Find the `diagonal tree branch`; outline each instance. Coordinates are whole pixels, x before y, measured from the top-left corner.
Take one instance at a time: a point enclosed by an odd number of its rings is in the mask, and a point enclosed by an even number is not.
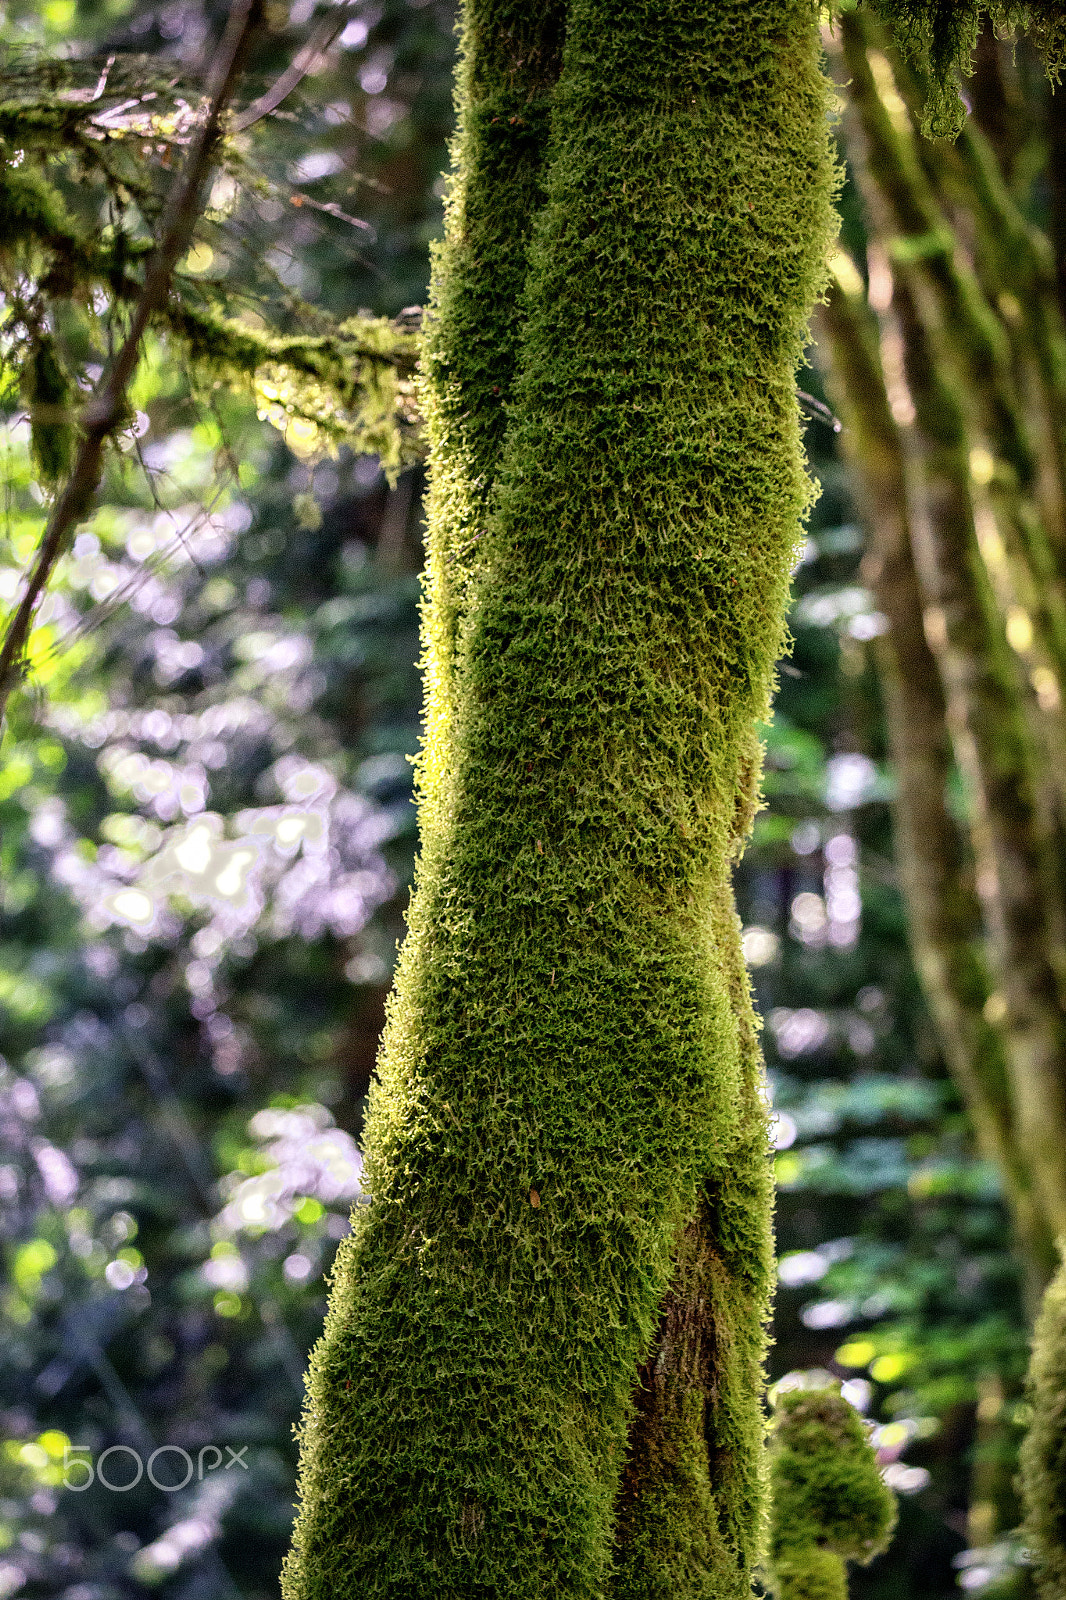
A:
[[[290,65],[266,92],[235,117],[233,126],[236,132],[241,132],[272,112],[291,94],[307,74],[315,70],[317,63],[348,23],[361,0],[346,0],[333,15],[328,15],[322,19],[310,38],[297,53]]]

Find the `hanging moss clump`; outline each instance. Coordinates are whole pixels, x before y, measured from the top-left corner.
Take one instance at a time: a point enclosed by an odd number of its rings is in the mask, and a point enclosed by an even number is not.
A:
[[[772,1581],[777,1600],[847,1600],[846,1560],[866,1564],[888,1547],[897,1516],[896,1498],[883,1481],[861,1417],[834,1388],[787,1393],[778,1399],[771,1463],[772,1521]]]
[[[1057,80],[1066,64],[1066,0],[869,0],[875,9],[891,24],[897,43],[908,58],[928,74],[928,96],[923,117],[923,131],[932,136],[955,138],[965,121],[966,107],[959,92],[957,75],[969,75],[980,29],[986,20],[997,29],[1009,33],[1025,32],[1043,56],[1050,75]]]
[[[370,1201],[338,1256],[326,1334],[314,1357],[304,1429],[301,1511],[284,1585],[288,1599],[601,1600],[616,1568],[627,1595],[712,1596],[746,1596],[762,1513],[760,1378],[768,1246],[767,1142],[746,998],[738,1005],[738,927],[727,898],[729,864],[753,784],[752,727],[767,712],[773,665],[782,647],[789,572],[808,498],[792,384],[833,225],[828,103],[810,0],[571,0],[522,292],[513,383],[492,377],[509,401],[497,470],[489,415],[463,416],[463,387],[484,371],[447,326],[471,304],[454,274],[494,268],[492,225],[470,212],[487,255],[467,254],[459,213],[442,256],[429,354],[438,478],[432,514],[435,571],[426,628],[431,711],[423,769],[423,854],[365,1138]],[[685,1232],[698,1217],[717,1271],[714,1367],[692,1402],[711,1422],[701,1433],[683,1416],[681,1468],[698,1489],[631,1563],[612,1541],[638,1370],[653,1341]],[[501,73],[524,71],[522,47],[490,33]],[[707,1534],[685,1526],[692,1509],[710,1520]],[[496,18],[471,0],[466,20]],[[488,92],[464,75],[464,96]],[[725,1405],[714,1374],[729,1372]]]
[[[1061,1266],[1046,1291],[1035,1329],[1029,1375],[1029,1396],[1033,1417],[1020,1453],[1020,1482],[1025,1512],[1025,1536],[1033,1554],[1037,1589],[1048,1600],[1057,1600],[1066,1590],[1066,1266]]]

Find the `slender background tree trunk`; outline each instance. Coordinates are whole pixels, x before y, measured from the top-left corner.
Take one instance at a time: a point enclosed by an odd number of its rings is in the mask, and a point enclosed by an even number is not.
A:
[[[834,280],[819,325],[832,359],[829,381],[838,410],[848,418],[844,444],[869,543],[864,568],[890,629],[878,642],[877,657],[888,739],[895,775],[895,843],[915,960],[949,1067],[967,1105],[981,1151],[1002,1173],[1025,1273],[1027,1300],[1032,1315],[1055,1262],[1054,1239],[1035,1194],[1029,1159],[1017,1135],[1001,1035],[984,1013],[992,990],[982,947],[980,907],[959,827],[948,806],[948,790],[953,760],[943,688],[923,627],[923,601],[912,553],[908,506],[911,495],[901,437],[886,392],[877,332],[857,272]]]
[[[867,571],[890,629],[879,645],[888,735],[899,781],[895,805],[902,882],[917,962],[947,1062],[971,1111],[978,1142],[1001,1169],[1023,1259],[1031,1314],[1054,1269],[1054,1242],[1066,1230],[1066,894],[1063,616],[1066,356],[1053,244],[1027,220],[1011,188],[1021,146],[994,38],[982,39],[974,99],[977,116],[953,145],[922,138],[915,132],[924,95],[868,14],[849,11],[840,21],[841,76],[849,80],[846,143],[866,211],[868,292],[856,267],[842,258],[823,318],[834,389],[870,541]],[[1023,1482],[1042,1580],[1053,1594],[1062,1568],[1060,1407],[1051,1393],[1062,1341],[1062,1288],[1055,1279],[1039,1319],[1033,1370],[1035,1421],[1025,1452]],[[1014,1525],[1007,1475],[988,1470],[1007,1409],[1003,1384],[990,1373],[973,1487],[971,1536],[985,1544]],[[1059,134],[1053,111],[1045,148],[1053,155]]]
[[[873,241],[869,272],[882,326],[878,336],[863,319],[855,289],[838,282],[825,313],[836,382],[874,543],[870,568],[892,630],[884,650],[894,658],[885,692],[900,780],[897,808],[908,907],[923,976],[949,1061],[972,1110],[985,1148],[1001,1164],[1026,1257],[1031,1299],[1053,1268],[1050,1241],[1066,1227],[1066,1041],[1062,977],[1063,866],[1057,729],[1064,699],[1054,642],[1057,576],[1042,564],[1056,542],[1044,537],[1037,483],[1058,483],[1060,448],[1051,449],[1059,404],[1061,331],[1046,245],[1019,218],[981,130],[967,129],[954,156],[918,138],[875,25],[862,13],[848,13],[839,27],[853,113],[845,127]],[[950,764],[932,697],[940,692],[951,753],[967,785],[966,840],[980,907],[979,925],[965,932],[974,910],[946,847],[954,827],[945,799]],[[985,249],[976,272],[967,241],[1012,234],[1013,283],[1043,305],[1027,312],[994,275],[994,254]],[[973,215],[956,217],[939,203],[925,168],[935,171],[945,196],[962,168]],[[1008,354],[1012,343],[1026,352],[1033,379],[1023,406]],[[1037,589],[1045,595],[1040,618],[1031,600]],[[935,852],[940,882],[927,878]]]

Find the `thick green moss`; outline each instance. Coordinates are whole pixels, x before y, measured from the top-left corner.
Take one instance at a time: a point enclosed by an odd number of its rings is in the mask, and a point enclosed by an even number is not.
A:
[[[1056,79],[1066,63],[1066,0],[871,0],[875,9],[889,20],[901,48],[929,73],[930,89],[925,118],[925,131],[936,136],[955,137],[963,123],[966,111],[957,87],[956,73],[968,74],[981,26],[986,19],[1000,30],[1027,33],[1044,56],[1050,74]]]
[[[768,1248],[766,1138],[733,912],[724,913],[729,858],[750,802],[753,723],[766,712],[773,661],[781,648],[788,571],[807,497],[792,384],[831,227],[827,92],[818,68],[815,8],[805,0],[572,0],[522,313],[524,328],[492,513],[480,473],[492,470],[494,420],[463,416],[464,366],[450,395],[431,363],[468,358],[446,323],[468,303],[448,275],[460,271],[458,217],[443,259],[430,371],[442,470],[457,472],[433,502],[436,569],[427,627],[433,712],[425,748],[422,864],[366,1136],[371,1202],[339,1256],[326,1335],[314,1358],[305,1428],[301,1516],[285,1582],[288,1599],[601,1597],[610,1576],[613,1526],[638,1365],[651,1344],[687,1225],[700,1215],[717,1265],[715,1379],[676,1406],[675,1449],[658,1484],[676,1495],[674,1594],[745,1593],[760,1511],[758,1388]],[[653,1549],[628,1594],[663,1592]],[[674,1472],[690,1443],[705,1455]]]
[[[1061,1267],[1045,1293],[1042,1309],[1036,1324],[1029,1375],[1029,1397],[1033,1411],[1032,1421],[1020,1453],[1022,1498],[1026,1509],[1025,1535],[1034,1553],[1037,1588],[1047,1600],[1057,1600],[1066,1590],[1066,1267]]]
[[[775,1590],[781,1600],[838,1600],[847,1593],[845,1560],[867,1563],[887,1547],[896,1521],[896,1498],[882,1480],[862,1419],[835,1389],[793,1392],[779,1398],[775,1422],[771,1472],[772,1506],[772,1568]]]
[[[707,1181],[696,1217],[684,1233],[653,1347],[640,1368],[615,1526],[615,1570],[608,1594],[615,1600],[675,1600],[679,1597],[746,1595],[763,1550],[766,1496],[761,1397],[766,1324],[772,1278],[772,1178],[761,1057],[731,889],[723,883],[713,913],[719,968],[727,978],[740,1043],[739,1138]]]
[[[430,483],[424,620],[428,737],[421,773],[424,805],[451,764],[449,757],[455,647],[472,574],[479,556],[499,470],[509,403],[513,397],[531,228],[542,199],[552,91],[560,70],[565,17],[565,0],[530,7],[519,0],[469,0],[464,9],[456,102],[458,120],[444,240],[436,252],[425,331],[421,396],[428,434]]]

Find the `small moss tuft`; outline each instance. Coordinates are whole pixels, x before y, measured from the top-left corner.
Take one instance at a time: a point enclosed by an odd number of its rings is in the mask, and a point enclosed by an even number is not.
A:
[[[776,1564],[775,1572],[777,1592],[781,1600],[847,1600],[848,1590],[846,1567],[842,1558],[832,1550],[815,1546],[811,1546],[800,1552],[783,1555]]]
[[[778,1600],[840,1600],[847,1592],[845,1561],[851,1560],[866,1564],[888,1547],[898,1512],[895,1497],[883,1480],[862,1419],[834,1388],[787,1393],[778,1400],[771,1459],[772,1525],[772,1572]]]

